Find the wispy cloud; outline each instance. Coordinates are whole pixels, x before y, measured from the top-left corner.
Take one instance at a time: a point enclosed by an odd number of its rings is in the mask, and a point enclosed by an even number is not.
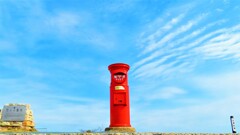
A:
[[[145,48],[142,53],[145,54],[156,49],[158,49],[164,45],[166,43],[173,39],[180,34],[187,31],[192,27],[197,24],[200,20],[202,20],[205,15],[204,14],[202,15],[198,16],[200,17],[194,18],[194,19],[187,22],[188,23],[181,26],[176,30],[174,31],[170,31],[169,34],[160,39],[160,41],[158,41],[155,43],[148,45]]]
[[[172,55],[168,55],[161,58],[157,61],[156,61],[143,65],[137,69],[132,73],[133,75],[142,74],[147,74],[145,71],[149,70],[147,69],[152,69],[157,67],[159,66],[169,59],[169,58],[174,57],[177,55],[175,54],[170,54]],[[155,56],[157,54],[154,54],[149,57],[144,59],[138,63],[135,64],[133,68],[136,67],[136,66],[141,64],[144,63],[144,62],[149,60],[150,58]]]
[[[157,37],[157,39],[165,32],[172,29],[172,28],[184,18],[185,14],[180,14],[180,15],[174,18],[173,18],[163,26],[159,28],[155,31],[149,35],[145,35],[147,36],[146,38],[144,37],[141,42],[143,43],[147,43],[149,44],[153,43],[156,39]],[[162,18],[159,18],[155,21],[153,22],[156,23],[156,24],[161,22],[162,20]],[[141,46],[143,47],[142,44]]]
[[[198,64],[197,59],[205,60],[212,59],[220,59],[225,60],[230,59],[234,59],[238,61],[239,44],[240,40],[239,25],[234,25],[227,27],[220,27],[229,20],[222,18],[216,21],[208,21],[212,13],[207,13],[205,14],[201,13],[192,17],[191,17],[186,13],[172,18],[179,18],[174,20],[178,20],[168,22],[168,27],[164,26],[160,26],[156,25],[156,31],[144,36],[142,40],[142,50],[139,56],[139,60],[133,64],[133,75],[139,79],[144,76],[148,78],[155,77],[162,77],[171,76],[172,73],[180,71],[182,73],[191,71]],[[189,20],[185,23],[183,23],[183,17],[186,18],[195,18]],[[161,35],[163,34],[160,30],[164,31],[165,35]],[[172,29],[173,26],[178,29]]]
[[[225,34],[226,33],[221,33],[220,35],[215,37],[211,39],[200,47],[195,48],[195,51],[202,54],[205,58],[206,59],[213,59],[217,58],[230,59],[236,59],[235,55],[239,54],[240,50],[240,34],[239,29],[236,29],[237,32],[233,32]],[[240,59],[240,58],[236,58],[239,59]]]
[[[165,87],[161,89],[159,89],[156,91],[152,91],[150,95],[146,95],[146,97],[148,100],[152,100],[165,99],[171,99],[177,97],[175,96],[180,96],[187,93],[186,92],[186,91],[176,87]]]

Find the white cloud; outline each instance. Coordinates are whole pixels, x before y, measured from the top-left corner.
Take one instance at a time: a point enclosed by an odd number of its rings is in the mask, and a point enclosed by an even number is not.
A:
[[[177,100],[179,105],[180,104],[184,103],[184,106],[168,106],[168,108],[161,107],[161,103],[157,106],[151,107],[151,109],[147,109],[148,107],[145,103],[145,105],[134,104],[132,111],[132,125],[137,127],[141,129],[141,131],[146,131],[177,132],[197,132],[208,133],[231,132],[230,123],[229,119],[230,115],[234,115],[236,123],[240,123],[238,116],[240,110],[238,106],[240,101],[240,96],[239,92],[240,87],[239,83],[240,79],[240,71],[235,71],[237,72],[232,72],[214,75],[194,75],[190,81],[194,86],[206,93],[208,93],[210,98],[202,97],[192,100],[191,97],[184,97],[184,100]],[[145,96],[152,100],[164,98],[169,101],[184,94],[186,94],[186,91],[175,87],[167,87],[162,90],[156,91],[152,91],[150,96],[150,94]],[[191,95],[191,90],[187,92]],[[209,128],[204,128],[207,124]]]
[[[185,132],[218,133],[220,132],[225,133],[231,132],[229,115],[234,115],[236,123],[240,123],[238,115],[240,110],[239,108],[240,96],[239,92],[240,86],[240,74],[239,70],[235,70],[220,74],[196,74],[192,75],[191,79],[188,79],[188,83],[190,83],[192,87],[196,87],[198,92],[189,90],[184,90],[176,86],[159,88],[161,85],[160,81],[153,82],[148,86],[141,86],[144,90],[148,89],[148,92],[142,92],[140,99],[142,100],[145,98],[152,101],[155,101],[153,106],[144,102],[140,104],[134,103],[132,106],[132,126],[138,127],[141,131],[172,132]],[[176,104],[165,106],[165,102],[170,102],[172,101],[177,101]],[[163,104],[163,100],[158,101],[157,99],[167,99]],[[141,88],[136,88],[139,90],[136,92],[141,92]],[[195,96],[200,93],[205,93],[200,95]],[[204,127],[208,124],[208,128]],[[157,86],[153,84],[159,84]],[[135,98],[134,101],[138,101]]]
[[[139,61],[135,63],[134,64],[132,67],[132,69],[134,69],[141,66],[142,65],[151,60],[154,58],[155,58],[161,54],[161,52],[157,51],[159,52],[155,52],[151,54],[151,55],[147,57],[142,59]]]
[[[135,6],[137,3],[138,2],[133,0],[130,0],[126,1],[113,1],[109,3],[110,2],[104,2],[106,3],[102,2],[105,4],[103,10],[106,10],[108,12],[118,13],[120,12],[129,11],[129,9],[135,8]]]
[[[212,99],[209,101],[202,101],[202,103],[189,106],[177,107],[170,109],[157,109],[142,109],[142,111],[139,111],[134,108],[132,110],[132,121],[133,119],[132,125],[137,127],[143,131],[147,131],[176,132],[186,132],[217,133],[221,132],[224,133],[231,133],[230,122],[230,118],[229,120],[230,115],[234,115],[237,118],[239,110],[238,104],[240,101],[240,95],[229,98],[216,99]],[[237,119],[235,119],[238,124],[240,121]],[[207,124],[208,128],[204,128]]]
[[[58,12],[57,15],[53,16],[51,16],[47,17],[45,21],[46,25],[52,29],[56,28],[56,32],[57,31],[65,35],[66,34],[68,34],[74,31],[75,31],[76,27],[80,25],[81,23],[81,19],[77,14],[65,12]]]
[[[240,89],[240,83],[239,85],[240,79],[240,71],[234,71],[236,72],[219,73],[221,74],[213,75],[199,75],[195,77],[192,78],[193,82],[197,87],[201,88],[207,92],[217,96],[221,95],[222,96],[234,96],[239,94],[237,94]]]
[[[19,80],[11,80],[1,79],[0,81],[2,92],[1,96],[0,107],[8,103],[17,103],[30,104],[34,114],[34,118],[35,124],[37,128],[47,128],[47,131],[57,132],[66,131],[74,131],[76,132],[81,130],[81,129],[85,130],[90,129],[95,129],[102,126],[107,127],[109,123],[109,101],[102,100],[91,98],[84,97],[80,96],[74,96],[66,94],[60,94],[60,92],[52,91],[49,86],[39,83],[27,81],[28,82],[19,82]],[[2,84],[6,85],[4,88]]]
[[[207,58],[205,59],[212,58],[222,58],[227,56],[228,55],[232,55],[239,54],[240,50],[240,33],[236,33],[232,34],[222,34],[212,39],[208,42],[202,46],[196,48],[196,52],[201,53],[202,53],[203,56]]]
[[[177,97],[175,96],[179,96],[182,95],[186,93],[186,91],[176,87],[165,87],[163,88],[162,88],[156,91],[152,91],[150,95],[146,95],[146,98],[149,100],[166,99],[171,99]]]
[[[146,70],[145,70],[141,72],[134,77],[139,78],[143,78],[143,79],[151,77],[155,75],[161,75],[162,78],[164,74],[164,72],[165,72],[171,67],[172,67],[176,64],[178,63],[175,61],[170,63],[164,64],[159,64],[159,62],[163,62],[162,61],[158,61],[155,63],[151,63],[150,65],[154,64],[158,64],[160,65],[153,65],[155,66],[150,68],[152,69],[150,71],[149,68],[146,67]]]
[[[0,50],[2,53],[7,52],[16,52],[17,51],[17,47],[10,42],[2,40],[0,42]]]
[[[184,18],[185,14],[181,14],[178,16],[173,18],[163,26],[159,28],[154,32],[146,37],[147,38],[142,39],[142,42],[153,42],[156,38],[160,37],[163,33],[164,32],[170,30],[178,23]],[[159,18],[155,20],[153,24],[151,24],[151,25],[155,25],[155,22],[157,26],[157,23],[160,23],[162,20],[162,18]],[[154,26],[152,26],[154,27],[156,26]]]
[[[153,51],[149,56],[147,56],[139,61],[135,63],[134,64],[132,68],[134,69],[138,67],[144,66],[144,64],[154,59],[155,58],[160,57],[160,56],[165,54],[166,53],[165,50],[169,51],[167,53],[178,54],[174,56],[180,55],[179,54],[179,51],[183,50],[188,49],[196,45],[210,36],[211,35],[205,36],[201,39],[200,39],[189,45],[186,45],[182,46],[181,44],[197,36],[206,30],[206,29],[223,21],[224,20],[220,20],[209,24],[208,25],[196,30],[189,34],[187,35],[189,36],[184,36],[184,37],[169,43],[169,44],[162,49],[158,49]],[[182,56],[178,56],[178,58],[183,56],[181,55]]]
[[[219,12],[223,12],[224,10],[220,8],[217,8],[216,11]]]
[[[74,131],[76,132],[82,129],[84,130],[91,129],[95,129],[103,125],[107,127],[109,123],[109,104],[105,102],[95,100],[94,102],[87,102],[83,104],[80,103],[76,104],[65,103],[57,104],[52,105],[45,108],[41,106],[35,106],[34,109],[34,113],[36,124],[36,125],[41,124],[41,126],[49,128],[48,129],[48,131],[56,131],[60,132],[63,131],[67,131],[63,128],[58,128],[61,127],[68,127],[69,132],[70,131]],[[93,99],[89,99],[86,101],[90,100],[91,101]],[[65,97],[62,98],[66,99]]]
[[[97,16],[96,18],[94,12],[87,12],[81,9],[74,11],[68,9],[54,8],[54,10],[48,10],[46,9],[43,1],[39,1],[31,2],[24,0],[20,2],[12,1],[6,2],[2,2],[1,6],[4,5],[9,4],[11,8],[3,8],[3,13],[0,12],[0,16],[1,20],[0,25],[1,31],[5,40],[16,46],[22,46],[19,48],[23,48],[23,46],[28,49],[36,50],[43,43],[40,41],[58,41],[59,45],[67,45],[64,47],[70,47],[68,46],[76,47],[85,45],[87,47],[92,47],[99,49],[110,50],[114,48],[117,43],[117,29],[110,26],[105,23],[99,23]],[[22,17],[15,17],[20,16]]]
[[[224,4],[229,4],[231,2],[228,0],[223,0]]]
[[[156,61],[152,62],[149,63],[141,66],[137,69],[133,71],[133,75],[142,74],[148,74],[146,73],[150,70],[148,69],[152,69],[155,68],[161,65],[170,58],[176,56],[176,54],[169,54],[171,55],[167,55],[163,57]],[[144,59],[138,63],[135,64],[134,67],[138,66],[139,64],[145,61],[150,58],[151,58],[152,54],[150,57],[145,58],[147,59]],[[154,55],[156,54],[154,52],[153,56]],[[156,53],[157,55],[159,52]]]

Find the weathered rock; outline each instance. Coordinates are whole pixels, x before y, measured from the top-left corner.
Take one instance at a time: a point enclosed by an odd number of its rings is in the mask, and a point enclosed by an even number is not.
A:
[[[6,127],[4,126],[10,126],[10,122],[8,122],[0,121],[0,127],[2,126]]]
[[[0,132],[29,132],[27,131],[33,132],[37,130],[33,127],[35,126],[33,117],[33,113],[31,109],[30,110],[30,105],[26,104],[8,104],[4,106],[3,111],[0,111],[0,113],[2,116],[0,122]]]

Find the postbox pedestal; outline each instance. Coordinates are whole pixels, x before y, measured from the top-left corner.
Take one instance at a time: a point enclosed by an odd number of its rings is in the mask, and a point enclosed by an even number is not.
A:
[[[109,132],[136,132],[135,128],[131,127],[109,127],[104,129],[106,130],[104,131]]]

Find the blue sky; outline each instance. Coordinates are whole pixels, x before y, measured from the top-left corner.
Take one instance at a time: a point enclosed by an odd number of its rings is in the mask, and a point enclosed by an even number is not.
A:
[[[129,82],[131,94],[131,124],[140,132],[154,131],[159,132],[197,132],[224,133],[231,132],[229,116],[234,114],[236,123],[236,130],[240,129],[240,110],[239,106],[240,98],[240,13],[240,0],[161,0],[84,0],[0,0],[0,105],[11,103],[30,103],[34,112],[36,127],[46,129],[41,131],[74,131],[109,127],[109,96],[110,74],[107,67],[112,63],[121,62],[129,64],[131,68],[129,72]]]

